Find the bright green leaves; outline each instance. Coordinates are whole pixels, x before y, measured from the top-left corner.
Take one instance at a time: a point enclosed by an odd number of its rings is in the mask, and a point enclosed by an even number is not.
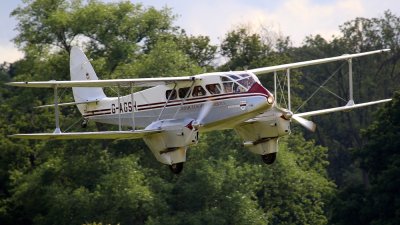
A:
[[[127,224],[144,222],[148,216],[155,213],[156,201],[151,191],[143,171],[134,157],[116,158],[111,158],[106,152],[92,151],[90,145],[86,145],[86,152],[65,154],[59,157],[53,157],[37,167],[32,173],[23,175],[14,176],[13,203],[14,207],[29,210],[29,214],[19,219],[33,220],[34,223],[43,224],[80,224],[86,221],[100,221],[114,224],[118,223]],[[97,158],[91,158],[99,153],[104,155]]]
[[[246,67],[253,68],[252,64],[256,62],[267,55],[271,48],[272,47],[262,41],[261,36],[257,34],[250,34],[248,29],[244,28],[239,28],[239,29],[229,32],[221,45],[221,50],[222,55],[229,58],[229,62],[225,65],[225,69],[234,70],[238,70],[243,69]]]

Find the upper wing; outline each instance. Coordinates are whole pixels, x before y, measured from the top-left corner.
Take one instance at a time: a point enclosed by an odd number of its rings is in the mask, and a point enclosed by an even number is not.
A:
[[[147,135],[161,132],[161,130],[138,130],[134,131],[116,131],[94,132],[82,132],[60,133],[42,133],[22,134],[18,134],[10,135],[8,136],[14,138],[27,139],[51,140],[56,140],[79,139],[135,139],[142,138]]]
[[[345,106],[332,108],[320,110],[313,111],[301,113],[294,114],[297,116],[302,117],[306,117],[320,115],[326,114],[334,112],[345,111],[372,105],[377,104],[388,102],[392,100],[393,99],[384,99],[382,100],[369,102],[351,105],[349,106]]]
[[[105,87],[114,86],[129,87],[130,85],[142,87],[147,87],[180,82],[186,82],[193,81],[196,79],[200,79],[190,76],[186,76],[184,77],[173,77],[151,78],[122,79],[104,80],[87,80],[65,81],[57,81],[53,80],[49,81],[19,82],[13,82],[7,83],[7,85],[14,86],[23,87],[46,88],[53,88],[57,87],[57,88],[80,87]]]
[[[363,56],[380,53],[390,51],[390,49],[381,49],[383,50],[379,50],[366,52],[354,54],[346,54],[341,56],[326,58],[307,61],[292,63],[279,65],[275,66],[265,67],[249,70],[248,71],[252,72],[257,75],[268,73],[272,72],[285,70],[288,69],[297,68],[314,65],[328,63],[330,62],[344,60]]]

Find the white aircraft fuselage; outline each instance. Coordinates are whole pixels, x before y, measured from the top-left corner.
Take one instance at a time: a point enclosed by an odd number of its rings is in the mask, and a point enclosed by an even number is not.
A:
[[[160,85],[131,94],[125,96],[104,98],[96,102],[90,103],[85,106],[80,108],[83,112],[85,118],[96,122],[126,126],[132,126],[132,124],[139,128],[145,128],[153,122],[159,120],[166,120],[171,119],[178,120],[188,118],[197,119],[201,110],[205,104],[213,104],[209,111],[202,121],[201,131],[205,131],[225,129],[231,129],[238,124],[249,119],[253,118],[269,109],[273,105],[274,99],[273,95],[265,88],[261,84],[257,77],[250,72],[242,71],[225,72],[196,75],[194,81],[182,82],[178,84]]]

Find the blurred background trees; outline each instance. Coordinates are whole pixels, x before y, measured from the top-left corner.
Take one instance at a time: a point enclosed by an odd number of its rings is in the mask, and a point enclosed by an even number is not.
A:
[[[34,109],[33,107],[51,102],[52,93],[46,90],[13,88],[0,85],[0,122],[0,224],[82,224],[86,223],[123,224],[399,224],[398,186],[399,155],[398,151],[399,94],[374,116],[379,106],[313,118],[318,124],[317,132],[311,135],[295,125],[291,136],[281,139],[277,163],[271,166],[263,165],[257,156],[246,151],[233,131],[214,132],[202,134],[200,143],[188,152],[188,161],[182,174],[178,176],[171,174],[164,165],[158,163],[142,141],[29,141],[10,139],[6,136],[15,133],[51,131],[54,123],[53,111],[49,109]],[[339,28],[342,35],[328,42],[319,35],[307,37],[301,46],[293,47],[289,37],[281,37],[269,32],[252,32],[249,27],[239,26],[227,33],[219,45],[212,45],[208,36],[191,36],[174,24],[175,16],[172,9],[165,8],[160,10],[129,2],[105,3],[98,1],[30,0],[11,14],[19,21],[17,28],[19,32],[14,41],[25,54],[24,58],[12,64],[3,64],[0,68],[1,83],[23,80],[69,80],[68,60],[71,46],[77,45],[84,49],[101,79],[138,77],[181,76],[213,71],[239,70],[391,47],[391,52],[353,60],[355,100],[361,102],[389,97],[399,89],[400,18],[388,11],[380,18],[357,18],[344,24]],[[293,109],[298,108],[332,73],[337,74],[324,86],[340,98],[323,90],[298,110],[303,111],[344,105],[348,96],[347,66],[340,62],[292,71]],[[68,127],[80,120],[80,114],[72,107],[62,108],[62,129],[82,130],[79,126]],[[266,87],[273,88],[270,75],[259,77]],[[73,99],[69,90],[62,93],[61,100],[67,102]],[[226,60],[221,64],[214,63],[218,53]],[[95,130],[101,128],[91,123],[88,129]]]

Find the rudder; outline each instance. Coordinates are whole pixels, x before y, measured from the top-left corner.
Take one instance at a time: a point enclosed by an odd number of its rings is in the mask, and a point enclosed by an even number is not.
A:
[[[85,54],[77,47],[73,46],[71,50],[70,57],[70,75],[72,81],[81,80],[99,80],[93,68]],[[100,100],[106,97],[101,87],[72,87],[75,102],[83,102]],[[81,105],[77,105],[80,112],[83,114],[84,108],[86,106],[79,104]]]

